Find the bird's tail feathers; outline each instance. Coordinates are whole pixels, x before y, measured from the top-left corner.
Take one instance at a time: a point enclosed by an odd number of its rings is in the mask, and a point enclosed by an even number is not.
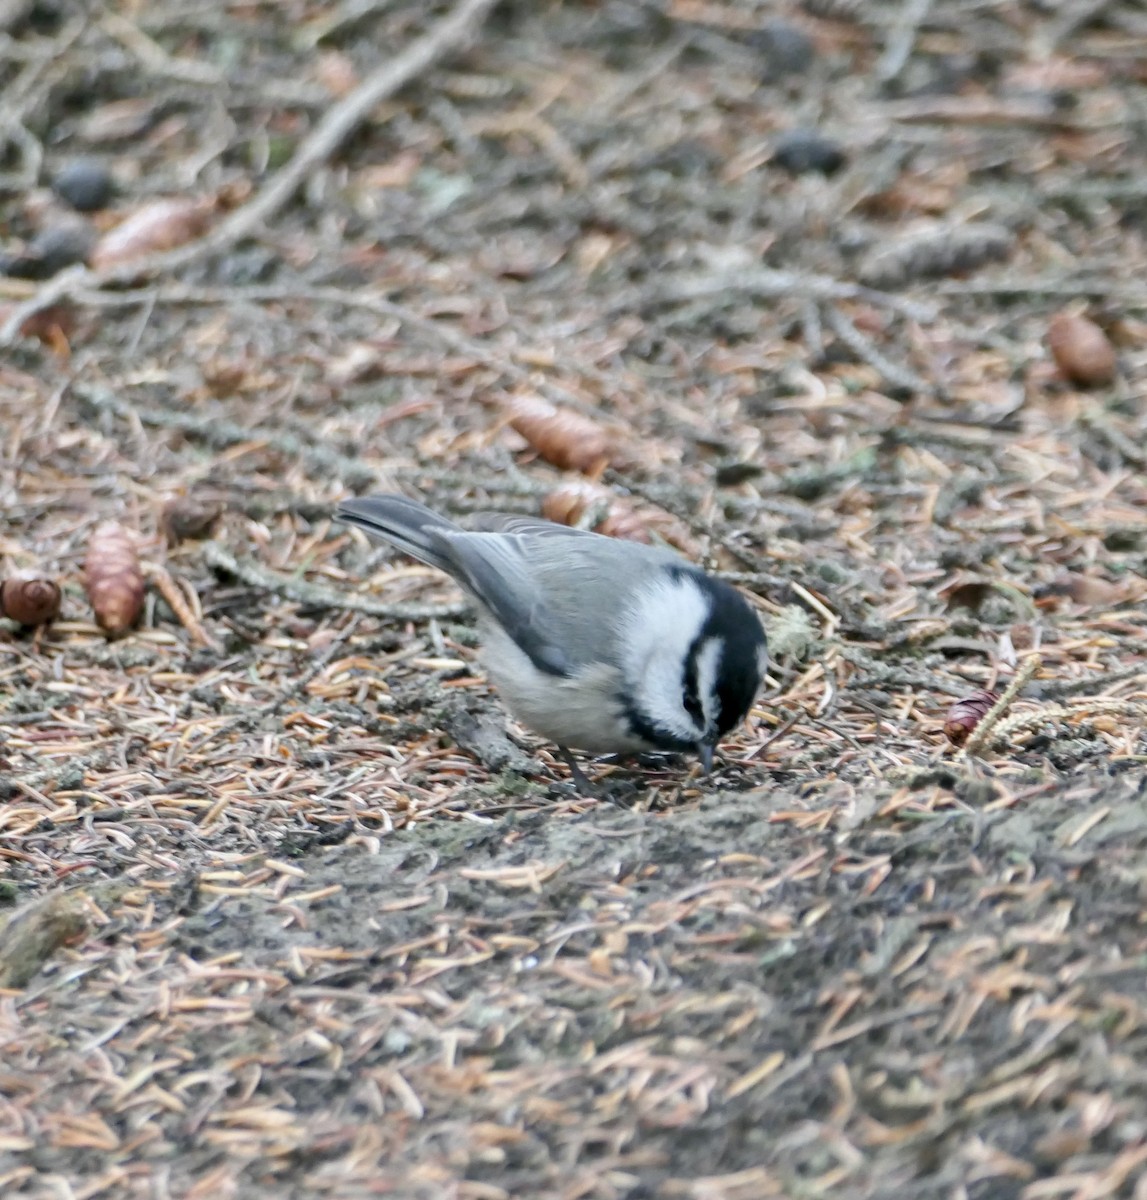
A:
[[[442,542],[435,535],[459,528],[454,523],[418,502],[395,493],[348,499],[340,503],[336,511],[336,519],[358,527],[374,537],[390,543],[403,552],[423,562],[453,574],[457,566],[443,553]]]

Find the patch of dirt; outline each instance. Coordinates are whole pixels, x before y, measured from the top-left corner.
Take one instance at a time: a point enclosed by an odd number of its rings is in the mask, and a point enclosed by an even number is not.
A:
[[[97,1120],[77,1104],[91,1098],[112,1162],[133,1162],[132,1141],[160,1162],[174,1196],[222,1171],[241,1195],[397,1194],[550,1195],[784,1195],[837,1180],[853,1195],[937,1195],[973,1177],[973,1196],[1019,1195],[1028,1182],[1072,1164],[1127,1161],[1136,1140],[1145,977],[1140,909],[1147,803],[1138,783],[1094,780],[972,807],[942,789],[821,796],[814,807],[771,790],[702,798],[667,816],[597,805],[582,814],[510,814],[493,823],[428,823],[384,839],[375,854],[359,846],[311,850],[282,864],[289,887],[245,889],[206,871],[197,882],[148,880],[109,907],[77,971],[60,964],[22,1000],[25,1028],[5,1065],[56,1135],[26,1155],[34,1166],[82,1179],[94,1152],[59,1135]]]

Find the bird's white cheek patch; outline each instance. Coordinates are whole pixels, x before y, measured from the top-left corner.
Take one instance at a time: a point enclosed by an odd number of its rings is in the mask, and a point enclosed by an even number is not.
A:
[[[710,611],[709,600],[691,577],[667,574],[649,584],[633,597],[633,605],[619,633],[622,658],[622,674],[628,686],[632,705],[648,721],[682,742],[693,742],[703,735],[682,705],[683,673],[691,645],[703,627]]]
[[[640,679],[652,669],[666,669],[666,677],[655,681],[663,693],[676,695],[680,689],[680,670],[692,641],[702,627],[709,611],[708,602],[692,580],[667,577],[654,582],[635,597],[633,608],[626,618],[620,641],[624,649],[624,667],[627,678]]]

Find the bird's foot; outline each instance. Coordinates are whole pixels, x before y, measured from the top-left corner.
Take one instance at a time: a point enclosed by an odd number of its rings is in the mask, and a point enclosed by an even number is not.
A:
[[[569,749],[563,746],[557,746],[558,751],[561,757],[568,767],[575,787],[580,794],[589,798],[598,799],[602,796],[599,790],[584,773]]]

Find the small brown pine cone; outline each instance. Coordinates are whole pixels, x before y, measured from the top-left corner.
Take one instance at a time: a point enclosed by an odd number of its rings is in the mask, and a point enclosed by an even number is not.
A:
[[[561,485],[546,496],[542,503],[542,513],[547,519],[570,526],[579,526],[583,524],[594,532],[621,539],[649,543],[651,539],[648,521],[630,505],[616,497],[608,488],[589,480],[571,480]]]
[[[144,596],[144,579],[134,543],[128,531],[116,522],[108,521],[97,527],[90,538],[85,563],[85,588],[97,622],[111,636],[118,636],[133,626],[140,617]]]
[[[611,435],[598,423],[573,410],[560,408],[542,399],[531,396],[518,396],[511,400],[506,409],[511,427],[521,435],[544,460],[562,469],[578,471],[596,477],[615,458],[616,450]]]
[[[588,479],[573,479],[565,482],[545,496],[542,502],[542,516],[561,524],[588,527],[594,532],[607,536],[649,544],[661,539],[691,555],[697,552],[686,527],[670,514],[651,506],[638,504],[600,484]]]
[[[949,709],[945,721],[944,732],[950,742],[955,746],[962,746],[983,718],[999,699],[998,692],[983,690],[976,692],[953,703]]]
[[[1083,388],[1105,387],[1113,382],[1117,369],[1117,361],[1115,351],[1105,332],[1094,322],[1082,315],[1066,312],[1055,314],[1049,323],[1046,340],[1054,361],[1063,375],[1071,382]]]
[[[60,612],[61,594],[59,586],[53,581],[33,572],[19,572],[0,583],[0,613],[25,626],[37,626],[53,621]]]

